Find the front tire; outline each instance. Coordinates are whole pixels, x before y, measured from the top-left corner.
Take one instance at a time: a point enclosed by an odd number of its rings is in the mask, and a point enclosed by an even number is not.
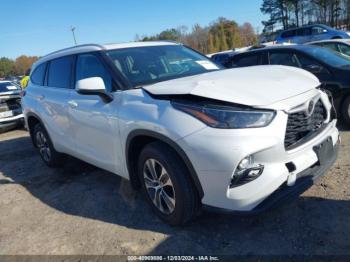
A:
[[[59,167],[62,165],[63,155],[55,150],[53,146],[52,142],[47,132],[43,126],[39,123],[35,125],[33,132],[33,138],[35,145],[38,149],[41,157],[45,164],[50,167]]]
[[[146,197],[154,212],[164,221],[171,225],[182,225],[190,221],[198,214],[199,208],[199,197],[191,180],[187,169],[182,160],[172,148],[160,142],[154,142],[147,145],[141,152],[138,163],[138,174]]]
[[[341,115],[344,122],[347,126],[350,126],[350,94],[344,101],[342,105]]]

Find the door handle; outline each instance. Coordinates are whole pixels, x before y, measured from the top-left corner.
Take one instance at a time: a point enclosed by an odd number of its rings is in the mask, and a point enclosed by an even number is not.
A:
[[[68,101],[68,105],[72,108],[76,108],[78,105],[79,104],[75,101],[73,100],[69,100],[71,101]]]
[[[43,95],[38,95],[36,98],[41,101],[44,100],[45,96]]]

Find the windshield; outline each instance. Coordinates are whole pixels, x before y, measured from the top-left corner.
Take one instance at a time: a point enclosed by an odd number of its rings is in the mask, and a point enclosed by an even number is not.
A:
[[[111,59],[116,68],[120,71],[123,76],[130,81],[133,87],[137,87],[155,83],[162,81],[200,74],[216,70],[219,70],[219,67],[203,55],[181,45],[168,45],[164,46],[153,46],[129,48],[106,51],[107,56]]]
[[[314,48],[316,47],[311,47],[313,48],[307,48],[307,50],[305,50],[307,53],[315,58],[320,60],[326,64],[327,64],[334,67],[341,67],[350,66],[350,58],[347,57],[343,55],[328,49],[320,47]]]
[[[0,82],[0,92],[8,92],[15,91],[21,89],[17,85],[11,82]]]

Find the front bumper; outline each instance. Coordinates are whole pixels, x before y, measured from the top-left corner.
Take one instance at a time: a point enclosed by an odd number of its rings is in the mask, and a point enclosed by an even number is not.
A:
[[[329,138],[332,138],[334,148],[338,142],[339,133],[336,127],[336,120],[330,122],[324,130],[318,135],[297,148],[287,151],[284,147],[284,139],[287,116],[280,111],[271,125],[265,128],[237,130],[223,130],[206,128],[177,141],[184,150],[192,163],[203,189],[204,195],[202,199],[202,205],[229,210],[243,212],[259,210],[269,202],[277,202],[267,199],[283,199],[282,195],[291,195],[291,191],[304,191],[304,185],[298,178],[294,185],[295,178],[306,172],[312,172],[314,177],[318,177],[320,173],[324,173],[334,161],[324,165],[318,170],[309,168],[316,166],[319,158],[313,148]],[[230,188],[230,182],[237,166],[242,159],[250,155],[254,155],[254,162],[264,166],[264,172],[256,179],[239,187]],[[286,164],[291,162],[295,165],[295,170],[291,173]],[[283,194],[279,193],[277,198],[277,192],[286,187]]]
[[[210,206],[205,206],[206,210],[213,211],[223,213],[234,213],[240,215],[255,215],[263,212],[267,210],[289,202],[298,197],[304,192],[312,186],[313,186],[315,181],[324,175],[335,162],[336,162],[339,150],[339,144],[336,144],[334,148],[334,153],[327,155],[327,161],[322,164],[317,164],[305,170],[298,174],[298,178],[293,186],[288,186],[287,183],[282,184],[279,188],[263,201],[253,209],[250,211],[234,211],[227,209],[222,209]]]
[[[24,121],[24,115],[22,114],[18,114],[20,115],[12,116],[13,117],[0,118],[0,127],[5,127],[15,124],[19,123],[23,123]]]

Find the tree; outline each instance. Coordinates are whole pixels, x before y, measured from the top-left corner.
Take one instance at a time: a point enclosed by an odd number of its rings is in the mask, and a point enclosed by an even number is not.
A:
[[[184,26],[180,26],[175,29],[167,29],[158,34],[151,36],[146,36],[140,37],[136,35],[135,39],[141,39],[142,41],[163,40],[171,40],[183,43],[203,53],[211,53],[221,51],[253,44],[257,41],[257,36],[254,31],[252,26],[248,23],[239,26],[235,21],[220,17],[208,26],[203,26],[196,24],[193,26],[191,31],[188,31],[188,28]]]
[[[239,27],[239,31],[241,40],[242,42],[242,46],[248,46],[256,44],[258,40],[256,35],[254,29],[250,23],[244,23],[243,25]]]
[[[16,74],[19,75],[24,75],[31,67],[34,62],[38,60],[38,57],[36,56],[30,56],[22,55],[18,57],[17,57],[15,61],[15,66]]]
[[[269,15],[269,19],[262,22],[265,27],[263,31],[266,33],[271,32],[278,28],[285,29],[291,27],[307,24],[320,23],[333,27],[345,29],[350,29],[350,0],[263,0],[261,8],[262,13]]]
[[[3,57],[1,58],[0,59],[0,78],[2,78],[16,74],[15,73],[15,64],[13,60]]]

